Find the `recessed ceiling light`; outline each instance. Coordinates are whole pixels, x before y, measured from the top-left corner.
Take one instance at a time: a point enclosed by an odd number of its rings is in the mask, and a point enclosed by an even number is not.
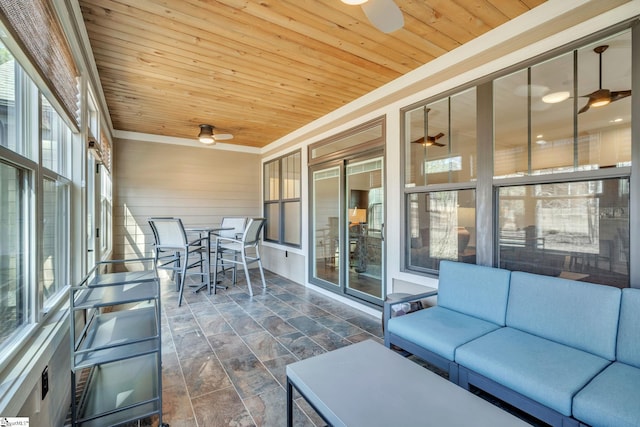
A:
[[[340,0],[344,3],[350,5],[358,5],[366,3],[369,0]]]
[[[543,137],[543,136],[544,135],[540,134],[538,135],[537,136],[538,140],[539,139]]]
[[[570,96],[570,92],[566,91],[561,91],[557,92],[554,92],[546,95],[542,97],[542,101],[545,103],[552,104],[561,102],[569,98]]]
[[[609,121],[611,123],[616,123],[621,122],[624,120],[621,118],[617,118]]]

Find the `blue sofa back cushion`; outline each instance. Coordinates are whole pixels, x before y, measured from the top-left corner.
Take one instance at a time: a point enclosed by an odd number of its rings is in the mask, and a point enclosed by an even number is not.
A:
[[[450,261],[441,261],[440,265],[438,295],[438,305],[459,312],[494,323],[500,326],[504,326],[509,291],[510,271],[501,269]]]
[[[622,289],[622,300],[621,304],[616,357],[618,361],[640,368],[640,289],[628,288]]]
[[[586,351],[609,360],[616,359],[616,342],[620,304],[621,290],[617,288],[522,272],[512,272],[511,279],[506,325],[563,344]]]

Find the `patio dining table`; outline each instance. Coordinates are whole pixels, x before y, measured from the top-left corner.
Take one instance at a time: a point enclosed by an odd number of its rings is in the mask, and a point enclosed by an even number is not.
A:
[[[188,233],[197,233],[199,236],[199,238],[205,238],[207,248],[209,248],[206,252],[206,259],[207,265],[211,266],[211,252],[210,248],[211,243],[211,238],[212,234],[216,234],[217,232],[224,231],[233,230],[233,227],[211,226],[194,226],[192,227],[185,227],[185,231]],[[194,290],[194,293],[197,293],[206,287],[209,291],[209,294],[211,294],[211,273],[206,281],[201,286]],[[226,289],[226,286],[221,286],[216,283],[215,286],[219,289]]]

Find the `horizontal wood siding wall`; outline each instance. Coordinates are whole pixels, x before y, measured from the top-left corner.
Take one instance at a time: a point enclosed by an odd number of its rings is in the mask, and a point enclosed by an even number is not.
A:
[[[261,202],[261,169],[260,156],[256,154],[138,141],[115,140],[114,148],[114,259],[151,256],[153,238],[147,219],[153,216],[167,216],[180,217],[186,226],[218,225],[224,216],[260,216],[262,211]]]

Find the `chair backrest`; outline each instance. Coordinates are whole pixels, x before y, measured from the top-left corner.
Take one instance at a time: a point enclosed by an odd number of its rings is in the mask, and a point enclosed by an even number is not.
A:
[[[470,315],[496,324],[504,327],[507,308],[511,272],[507,270],[460,262],[444,260],[440,262],[438,296],[438,305],[442,307]]]
[[[164,217],[155,217],[148,220],[154,235],[156,247],[161,249],[166,248],[184,248],[187,244],[187,239],[183,224],[180,218]]]
[[[257,244],[260,238],[260,233],[266,221],[266,218],[251,218],[244,232],[242,239],[243,243],[245,246]]]
[[[223,228],[234,228],[231,230],[222,230],[217,234],[222,237],[233,238],[243,235],[247,222],[247,217],[225,217],[222,219],[221,226]]]
[[[621,289],[609,286],[523,272],[513,271],[511,277],[506,323],[510,327],[544,338],[585,351],[609,360],[614,360],[616,353],[616,341],[620,309]]]

